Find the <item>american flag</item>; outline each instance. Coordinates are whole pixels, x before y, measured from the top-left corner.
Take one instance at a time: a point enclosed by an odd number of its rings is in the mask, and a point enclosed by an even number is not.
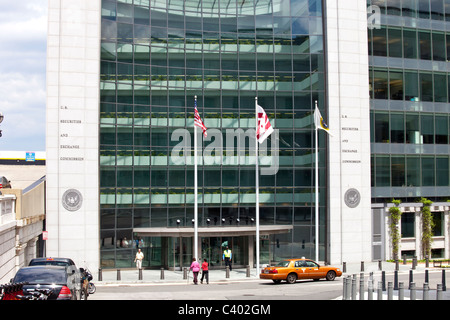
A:
[[[258,122],[256,134],[256,137],[259,143],[261,144],[273,131],[274,130],[270,123],[270,122],[264,110],[261,106],[257,105],[258,114],[257,112]]]
[[[197,103],[195,100],[195,110],[194,121],[194,125],[201,128],[203,132],[203,134],[205,138],[207,137],[207,133],[206,131],[207,129],[203,123],[198,112],[197,107]]]

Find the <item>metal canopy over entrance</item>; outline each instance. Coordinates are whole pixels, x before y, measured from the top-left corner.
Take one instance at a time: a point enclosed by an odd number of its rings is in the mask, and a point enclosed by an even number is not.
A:
[[[198,230],[199,237],[228,236],[249,236],[256,235],[256,226],[231,226],[229,227],[199,227]],[[133,231],[137,236],[146,237],[154,237],[158,236],[163,237],[194,237],[194,228],[173,228],[157,227],[155,228],[134,228]],[[265,235],[287,233],[293,229],[293,225],[266,225],[264,226],[260,226],[260,234]]]

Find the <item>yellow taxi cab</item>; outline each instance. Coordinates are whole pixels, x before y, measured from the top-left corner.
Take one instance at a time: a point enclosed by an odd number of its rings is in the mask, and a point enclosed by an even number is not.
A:
[[[342,271],[338,268],[330,266],[321,266],[312,260],[301,258],[303,259],[289,259],[281,261],[277,265],[264,268],[260,274],[260,279],[270,279],[275,283],[279,283],[284,280],[291,284],[296,282],[297,280],[310,279],[318,280],[324,278],[329,281],[331,281],[342,275]]]

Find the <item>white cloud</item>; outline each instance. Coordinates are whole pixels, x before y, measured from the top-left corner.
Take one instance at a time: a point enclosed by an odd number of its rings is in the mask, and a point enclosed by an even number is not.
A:
[[[1,45],[0,56],[0,110],[4,116],[4,120],[0,125],[3,135],[0,139],[0,150],[40,151],[45,150],[45,110],[46,97],[45,93],[46,87],[45,78],[47,18],[47,0],[22,0],[18,1],[0,0],[0,41]]]

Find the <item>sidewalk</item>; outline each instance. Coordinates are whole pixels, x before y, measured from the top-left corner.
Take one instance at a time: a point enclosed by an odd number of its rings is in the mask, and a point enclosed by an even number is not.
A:
[[[118,274],[117,269],[104,269],[102,272],[102,281],[98,281],[98,272],[94,273],[94,278],[93,280],[96,285],[112,285],[147,284],[168,283],[173,284],[175,283],[184,284],[192,282],[193,277],[192,272],[188,272],[187,276],[190,279],[185,278],[182,270],[173,271],[167,270],[163,270],[163,279],[161,270],[154,270],[142,269],[142,280],[139,280],[139,271],[136,269],[120,269],[120,280],[118,280]],[[247,276],[247,269],[242,268],[230,270],[229,278],[226,277],[226,271],[223,269],[218,269],[209,270],[209,276],[210,282],[229,281],[242,281],[259,280],[259,275],[256,274],[256,269],[250,269],[250,277]],[[346,272],[343,276],[356,274],[359,276],[361,272],[361,263],[346,263]],[[364,273],[368,276],[372,271],[375,275],[380,274],[378,262],[364,262]],[[382,270],[388,273],[394,273],[396,263],[382,262]],[[406,273],[411,269],[411,265],[407,265],[399,264],[399,272]],[[425,266],[420,265],[416,267],[416,271],[425,271]],[[339,266],[343,271],[343,265]],[[200,273],[199,278],[202,278]]]

